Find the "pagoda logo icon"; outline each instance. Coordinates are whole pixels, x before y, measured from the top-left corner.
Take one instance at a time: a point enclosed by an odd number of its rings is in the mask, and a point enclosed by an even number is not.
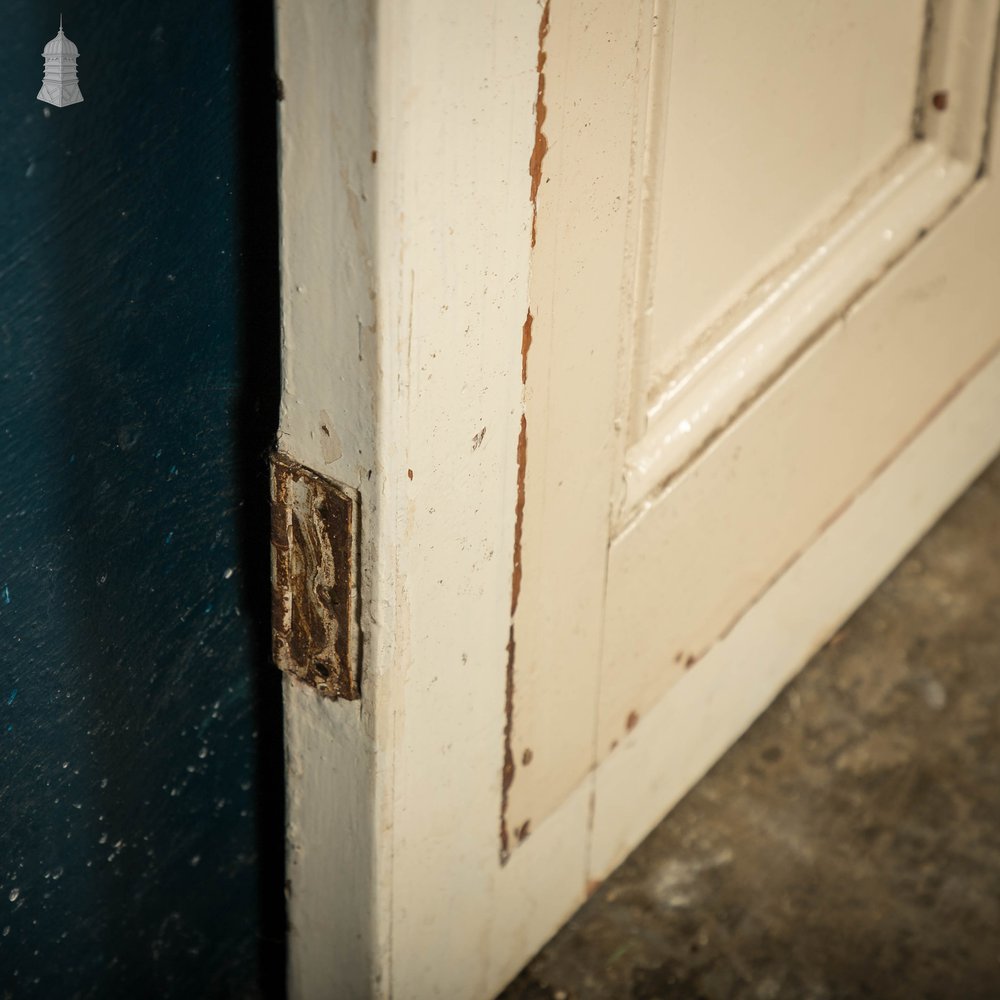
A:
[[[43,51],[44,65],[44,73],[42,86],[37,96],[39,100],[58,107],[62,107],[82,102],[83,100],[78,81],[76,64],[79,53],[77,46],[64,35],[61,15],[58,35],[46,44]]]

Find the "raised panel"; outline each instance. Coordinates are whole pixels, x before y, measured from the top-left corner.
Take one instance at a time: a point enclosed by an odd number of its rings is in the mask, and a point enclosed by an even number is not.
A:
[[[812,441],[799,434],[801,396],[789,407],[785,425],[761,433],[771,451],[753,455],[761,472],[779,455],[799,454],[775,475],[739,482],[727,466],[714,483],[716,507],[677,480],[712,435],[705,427],[730,420],[831,328],[830,323],[944,217],[980,167],[991,48],[987,34],[993,7],[935,3],[930,26],[924,4],[851,5],[754,2],[728,18],[719,4],[633,3],[626,8],[594,0],[586,4],[553,5],[539,38],[544,146],[537,197],[525,357],[523,505],[519,538],[520,594],[510,632],[501,850],[505,858],[532,835],[624,733],[750,603],[843,501],[842,489],[857,489],[928,399],[913,386],[913,410],[888,408],[888,418],[862,454],[840,453],[822,475],[801,474],[814,490],[784,509],[785,471],[794,487],[804,462],[835,430],[818,410]],[[663,247],[675,239],[670,213],[688,202],[700,208],[687,219],[707,283],[717,278],[712,248],[728,241],[748,260],[766,252],[785,260],[707,330],[677,386],[646,401],[655,344],[667,342],[674,298]],[[718,157],[725,141],[730,154],[717,177],[737,187],[741,160],[757,159],[752,172],[767,196],[745,196],[724,213],[713,201],[713,176],[697,164]],[[643,398],[643,435],[625,450],[625,420],[608,421],[615,395],[626,398],[631,340],[636,339],[631,391]],[[729,505],[734,491],[759,489],[762,517],[756,529]],[[606,518],[618,480],[626,484],[625,507],[613,516],[609,577],[595,571],[608,550]],[[948,114],[914,114],[944,87],[951,93]],[[677,107],[688,108],[684,143],[669,138]],[[639,571],[620,555],[631,546],[649,565]],[[608,616],[589,614],[609,586]],[[816,231],[812,242],[795,237],[802,225]],[[632,579],[648,581],[647,592],[633,593]],[[796,144],[806,127],[813,128],[811,144]],[[969,359],[957,348],[950,357],[958,366]],[[878,52],[891,70],[879,77]]]
[[[777,5],[760,2],[739,7],[757,12],[769,30],[753,35],[755,46],[739,46],[721,23],[713,26],[716,50],[702,87],[687,63],[699,64],[688,4],[670,5],[654,49],[640,244],[630,412],[630,440],[619,506],[620,525],[636,514],[840,314],[949,212],[980,171],[995,33],[995,5],[964,0],[934,0],[919,13],[910,5],[867,5],[857,10],[844,4]],[[803,101],[793,85],[771,86],[786,62],[802,82]],[[837,104],[835,51],[843,56],[842,108]],[[781,6],[798,13],[773,26],[766,20]],[[734,73],[724,57],[729,49],[747,64]],[[723,140],[714,137],[714,120],[726,122]],[[785,52],[815,52],[815,65],[808,59]],[[774,33],[781,39],[781,52],[770,50]],[[686,105],[705,111],[700,120]],[[714,73],[724,82],[709,86]]]
[[[651,330],[651,383],[668,376],[718,315],[781,261],[804,235],[847,203],[855,187],[910,141],[926,8],[925,0],[826,0],[818,3],[784,0],[732,4],[730,0],[696,0],[675,6],[670,71],[654,83],[665,91],[659,126],[665,129],[655,282],[656,319]]]
[[[697,672],[706,655],[844,511],[936,410],[997,350],[998,336],[990,290],[1000,265],[998,212],[981,187],[970,192],[958,218],[949,218],[946,232],[932,233],[819,341],[631,523],[612,543],[608,567],[598,751],[602,756],[614,750],[636,724],[688,671]],[[979,229],[993,234],[980,249],[975,243]],[[759,665],[747,662],[748,682]]]
[[[625,493],[608,560],[597,757],[614,751],[643,715],[713,648],[816,540],[997,345],[990,288],[1000,228],[985,147],[997,25],[997,4],[957,2],[929,4],[918,72],[903,72],[902,53],[887,53],[887,72],[911,87],[910,141],[886,165],[874,172],[810,238],[795,245],[788,259],[731,306],[699,334],[665,387],[654,379],[657,349],[667,349],[682,294],[676,276],[695,264],[703,270],[703,287],[728,280],[705,253],[685,261],[673,253],[669,206],[676,204],[669,139],[646,169],[647,298],[637,311],[638,356],[632,391],[644,398],[639,436],[625,455]],[[713,181],[726,201],[728,181],[706,171],[702,181],[690,178],[706,244],[746,232],[713,202]],[[673,93],[687,5],[675,6],[668,58],[660,57],[660,82],[651,84],[654,95],[668,73]],[[808,32],[784,45],[808,50]],[[895,14],[899,28],[912,27],[902,7]],[[828,163],[817,155],[814,169],[821,178]],[[803,207],[801,185],[789,197]],[[762,13],[775,8],[763,2],[750,5]],[[712,37],[726,39],[726,30],[716,25]],[[799,168],[809,170],[814,161],[805,155]],[[775,150],[751,155],[764,162]]]
[[[283,445],[291,456],[352,489],[360,486],[361,700],[335,702],[287,681],[291,994],[472,998],[493,995],[662,813],[701,774],[997,444],[1000,200],[983,147],[997,0],[930,2],[932,24],[913,90],[913,141],[855,188],[849,201],[712,324],[711,351],[698,354],[678,392],[648,398],[662,167],[662,107],[677,22],[690,0],[520,0],[516,3],[296,0],[280,5],[286,306]],[[335,424],[344,455],[328,461],[327,413]],[[820,185],[799,218],[826,210]],[[357,114],[335,120],[329,94]],[[747,47],[772,42],[748,26]],[[350,191],[365,205],[357,231]],[[849,164],[832,187],[852,184]]]

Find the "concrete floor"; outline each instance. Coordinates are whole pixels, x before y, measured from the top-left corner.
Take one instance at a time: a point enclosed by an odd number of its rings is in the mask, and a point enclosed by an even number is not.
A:
[[[823,1000],[870,997],[880,1000],[969,1000],[1000,997],[1000,468],[998,461],[983,475],[756,723],[502,995],[505,1000],[629,998],[636,1000]]]

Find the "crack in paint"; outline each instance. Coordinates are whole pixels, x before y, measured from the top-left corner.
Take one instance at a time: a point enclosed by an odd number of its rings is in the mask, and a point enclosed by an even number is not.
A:
[[[510,854],[507,818],[507,806],[515,769],[512,741],[514,684],[515,640],[515,625],[514,620],[520,593],[522,571],[521,560],[521,547],[525,493],[526,454],[527,448],[527,417],[522,413],[517,452],[518,471],[513,554],[511,620],[507,650],[505,699],[504,752],[502,780],[500,831],[501,849],[500,853],[501,863],[505,863]],[[523,359],[523,378],[526,378],[526,347]],[[529,311],[524,330],[530,330],[531,315]]]
[[[522,362],[522,385],[526,384],[527,372],[527,359],[532,340],[533,317],[530,308],[527,313],[525,321],[522,328],[522,344],[521,348]]]
[[[517,497],[515,509],[514,552],[512,582],[511,614],[512,620],[516,612],[521,586],[522,571],[521,552],[525,498],[525,484],[527,441],[527,425],[526,416],[522,414],[517,450],[518,477],[517,482]]]
[[[500,860],[503,865],[510,857],[510,839],[507,814],[510,788],[514,779],[515,767],[512,741],[513,721],[515,642],[515,617],[521,588],[522,570],[521,555],[525,493],[527,449],[527,423],[522,390],[522,410],[517,450],[517,496],[515,510],[511,606],[511,621],[507,646],[505,701],[504,747],[500,817]],[[550,2],[546,0],[541,16],[538,34],[538,51],[536,67],[538,79],[535,107],[535,137],[529,161],[530,197],[532,207],[531,248],[535,248],[537,229],[537,196],[541,181],[543,161],[549,144],[543,130],[547,109],[545,103],[545,65],[547,57],[544,47],[549,28]],[[532,341],[533,316],[529,307],[522,329],[521,360],[522,387],[526,386],[528,357]],[[528,835],[530,819],[514,832],[519,843]]]
[[[536,242],[537,196],[542,174],[542,163],[548,148],[548,142],[543,130],[547,109],[545,102],[545,76],[544,69],[547,58],[544,45],[549,28],[550,2],[546,0],[539,25],[537,67],[538,82],[535,109],[535,139],[529,163],[529,171],[531,178],[531,187],[530,198],[533,208],[531,235],[531,246],[534,247]]]
[[[504,759],[503,763],[500,826],[500,864],[506,863],[510,856],[509,837],[507,822],[507,810],[509,791],[513,778],[515,769],[512,747],[513,692],[513,672],[515,645],[513,621],[510,627],[507,648],[504,742]]]

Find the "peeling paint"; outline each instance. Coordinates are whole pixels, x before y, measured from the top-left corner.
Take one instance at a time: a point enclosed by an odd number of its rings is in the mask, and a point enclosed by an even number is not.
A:
[[[548,0],[543,9],[539,27],[537,64],[538,84],[535,108],[535,138],[529,166],[529,171],[531,178],[531,199],[533,210],[531,236],[531,246],[535,247],[536,239],[537,205],[537,194],[541,181],[543,161],[548,148],[548,143],[543,128],[547,112],[545,101],[545,77],[544,68],[547,58],[544,46],[549,27],[550,4]]]
[[[529,308],[522,330],[522,344],[521,348],[522,364],[522,384],[526,384],[527,372],[527,361],[532,339],[533,316]]]
[[[527,424],[526,417],[522,412],[517,451],[517,466],[518,470],[517,485],[517,497],[515,509],[514,547],[511,612],[512,618],[516,612],[520,590],[522,573],[521,554],[525,497],[526,460],[527,454]]]
[[[520,593],[522,574],[521,558],[527,453],[527,418],[522,406],[517,452],[517,493],[515,513],[511,606],[511,623],[507,648],[505,703],[504,754],[500,819],[501,863],[507,863],[510,853],[507,813],[509,792],[515,773],[514,755],[512,747],[515,644],[515,617]],[[536,70],[538,79],[535,107],[535,137],[529,161],[530,199],[532,207],[531,246],[535,247],[537,231],[537,197],[542,175],[542,166],[548,145],[543,129],[546,116],[544,67],[546,62],[545,41],[549,28],[550,3],[546,0],[539,23]],[[527,384],[528,355],[532,341],[533,315],[529,307],[522,329],[521,348],[521,373],[522,387]],[[529,821],[514,831],[519,843],[528,835]],[[527,750],[522,758],[524,765],[531,760],[531,751]]]
[[[320,410],[321,419],[320,428],[321,435],[320,443],[323,459],[326,464],[332,464],[343,456],[343,447],[339,437],[334,429],[332,420],[327,410]]]
[[[515,770],[512,746],[512,728],[514,683],[513,672],[515,645],[513,622],[510,627],[507,649],[504,743],[504,758],[502,772],[502,780],[500,822],[500,859],[502,864],[506,863],[510,855],[509,835],[507,824],[507,809],[509,793]]]

